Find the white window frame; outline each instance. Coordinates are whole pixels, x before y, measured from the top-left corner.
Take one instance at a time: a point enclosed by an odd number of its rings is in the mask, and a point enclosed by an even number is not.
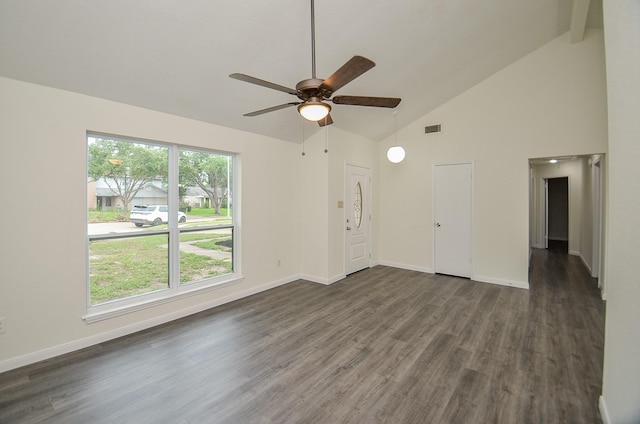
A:
[[[173,302],[209,291],[240,283],[244,280],[240,272],[239,247],[239,189],[238,154],[235,153],[143,139],[119,136],[97,132],[87,131],[86,140],[90,137],[109,139],[134,143],[145,144],[168,148],[168,196],[169,216],[178,216],[179,204],[179,150],[187,150],[229,156],[232,162],[233,176],[231,188],[231,197],[226,200],[233,205],[231,218],[233,224],[213,226],[217,228],[231,228],[233,236],[232,261],[232,272],[230,273],[180,285],[180,249],[180,234],[205,229],[205,226],[189,230],[181,230],[176,219],[169,219],[168,228],[164,230],[133,231],[129,233],[120,233],[116,235],[104,235],[92,236],[88,234],[88,214],[85,215],[86,249],[86,276],[85,281],[87,312],[82,318],[88,324],[119,316],[163,304]],[[169,242],[169,286],[164,289],[111,301],[96,305],[91,305],[90,293],[89,244],[91,240],[123,238],[135,236],[142,237],[167,233]],[[88,166],[88,147],[86,148],[87,159],[84,166]]]

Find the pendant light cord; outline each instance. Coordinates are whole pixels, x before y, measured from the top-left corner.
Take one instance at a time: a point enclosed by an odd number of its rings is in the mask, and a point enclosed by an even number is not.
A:
[[[393,110],[392,114],[394,118],[394,146],[397,146],[397,110]]]

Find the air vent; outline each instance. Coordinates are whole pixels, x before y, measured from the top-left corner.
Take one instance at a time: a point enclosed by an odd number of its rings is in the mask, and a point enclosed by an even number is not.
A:
[[[426,134],[431,133],[441,132],[441,125],[439,124],[437,124],[435,125],[426,126],[425,128],[425,132]]]

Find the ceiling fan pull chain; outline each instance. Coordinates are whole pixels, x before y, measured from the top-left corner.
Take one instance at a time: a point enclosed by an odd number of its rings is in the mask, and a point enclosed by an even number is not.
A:
[[[304,120],[301,120],[302,138],[302,155],[303,157],[306,155],[305,150],[305,141],[304,124]]]
[[[325,146],[324,153],[328,153],[328,149],[329,133],[329,127],[327,124],[327,117],[325,117],[325,130],[326,128],[325,136],[326,134],[325,141]]]

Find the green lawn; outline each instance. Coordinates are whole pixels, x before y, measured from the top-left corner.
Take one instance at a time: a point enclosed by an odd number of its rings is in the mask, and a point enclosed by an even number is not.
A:
[[[225,217],[227,216],[227,209],[225,208],[221,208],[220,210],[220,214],[218,215],[215,214],[215,209],[211,208],[192,208],[190,212],[187,212],[187,216],[210,217],[218,216]]]
[[[91,223],[117,222],[124,222],[129,221],[129,213],[119,212],[115,210],[107,211],[88,210],[88,222]]]
[[[168,263],[167,234],[122,239],[90,241],[89,253],[90,257],[90,290],[91,304],[97,304],[158,290],[168,287]],[[189,253],[180,251],[180,283],[186,283],[213,276],[226,274],[232,272],[232,264],[230,260],[222,259],[215,259],[203,254]],[[181,235],[181,242],[195,242],[200,249],[230,251],[232,249],[216,243],[232,239],[230,234],[218,234],[189,233]]]

